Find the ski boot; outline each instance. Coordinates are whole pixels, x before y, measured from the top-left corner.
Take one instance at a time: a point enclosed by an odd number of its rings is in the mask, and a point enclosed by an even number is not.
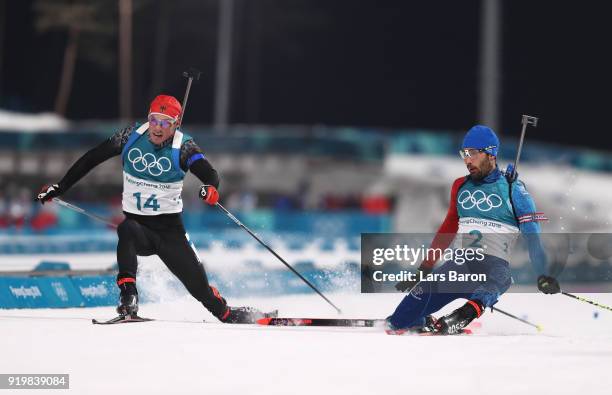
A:
[[[120,279],[118,283],[120,290],[120,299],[118,307],[116,309],[117,313],[121,316],[128,316],[133,317],[137,316],[138,308],[138,295],[137,290],[135,284],[135,280],[131,281],[125,281],[125,279]]]
[[[255,324],[259,319],[264,318],[275,318],[278,314],[277,309],[271,312],[265,313],[257,309],[250,307],[232,307],[228,306],[228,309],[224,315],[220,319],[223,323],[244,324]]]
[[[431,332],[436,320],[433,316],[429,315],[425,317],[425,324],[406,328],[395,328],[391,323],[389,319],[385,320],[385,324],[384,327],[386,334],[391,335],[417,334],[422,334]]]
[[[129,294],[127,295],[121,295],[119,304],[116,309],[117,313],[121,316],[130,316],[132,317],[137,316],[138,308],[138,294]]]
[[[445,335],[453,335],[465,333],[471,333],[470,329],[465,329],[474,319],[480,317],[485,307],[478,301],[469,300],[465,305],[457,309],[451,313],[438,319],[431,327],[431,329],[434,334]]]

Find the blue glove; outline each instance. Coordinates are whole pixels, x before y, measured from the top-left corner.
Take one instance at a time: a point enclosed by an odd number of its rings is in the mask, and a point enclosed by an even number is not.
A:
[[[515,172],[514,165],[512,164],[508,164],[504,174],[509,184],[517,180],[518,178],[518,174],[519,173]]]

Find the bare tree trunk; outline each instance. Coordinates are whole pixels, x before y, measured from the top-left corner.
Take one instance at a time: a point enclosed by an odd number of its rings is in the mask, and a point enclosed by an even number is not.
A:
[[[246,95],[246,117],[247,123],[258,123],[260,114],[261,68],[262,37],[263,19],[264,13],[259,10],[265,5],[260,2],[249,2],[250,9],[249,16],[250,21],[247,25],[249,32],[247,51],[247,56]]]
[[[2,96],[2,74],[4,55],[3,51],[4,49],[4,43],[6,20],[5,14],[7,9],[5,0],[0,0],[0,99]]]
[[[131,108],[132,104],[132,78],[131,74],[132,60],[132,0],[120,0],[119,3],[119,106],[121,120],[128,122],[131,120],[132,116]]]
[[[502,38],[503,5],[501,0],[482,0],[481,4],[480,51],[479,55],[480,59],[479,94],[478,112],[479,122],[492,128],[497,132],[500,125],[500,104],[502,97],[500,78],[502,67]]]
[[[218,28],[217,59],[216,71],[215,94],[214,127],[217,132],[224,132],[229,124],[230,102],[231,79],[232,65],[232,42],[233,38],[234,0],[218,0],[219,7]]]
[[[69,31],[68,41],[65,49],[60,83],[57,95],[55,100],[55,104],[54,108],[56,113],[62,116],[66,115],[67,106],[70,96],[73,79],[78,47],[79,32],[78,28],[72,27]]]
[[[170,10],[168,1],[161,1],[158,7],[158,16],[159,24],[156,30],[157,32],[154,57],[153,72],[150,95],[150,99],[159,94],[164,82],[165,69],[169,38],[169,16]]]

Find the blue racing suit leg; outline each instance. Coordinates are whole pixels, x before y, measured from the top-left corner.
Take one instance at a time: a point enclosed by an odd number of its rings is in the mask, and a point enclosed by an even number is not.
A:
[[[446,280],[449,280],[449,271],[454,271],[458,274],[486,274],[486,281],[450,282],[449,281],[423,281],[416,285],[408,295],[402,300],[388,320],[394,328],[399,329],[425,325],[425,316],[435,312],[454,300],[461,298],[480,301],[484,307],[489,307],[496,303],[499,296],[507,290],[511,283],[511,274],[506,261],[495,256],[485,255],[485,260],[458,264],[453,261],[448,261],[433,271],[434,275],[445,275]]]

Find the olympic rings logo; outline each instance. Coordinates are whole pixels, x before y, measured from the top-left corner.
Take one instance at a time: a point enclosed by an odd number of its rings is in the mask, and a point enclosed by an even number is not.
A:
[[[138,148],[132,148],[128,153],[127,158],[132,165],[135,171],[142,173],[146,170],[151,176],[158,176],[165,172],[169,171],[171,168],[171,161],[166,157],[157,158],[151,153],[147,153],[143,155],[141,150]]]
[[[500,207],[502,204],[502,199],[499,195],[495,194],[486,195],[482,190],[477,190],[472,193],[468,190],[464,190],[459,196],[456,202],[461,205],[461,207],[467,210],[475,207],[479,210],[485,212],[489,211],[494,208]]]

